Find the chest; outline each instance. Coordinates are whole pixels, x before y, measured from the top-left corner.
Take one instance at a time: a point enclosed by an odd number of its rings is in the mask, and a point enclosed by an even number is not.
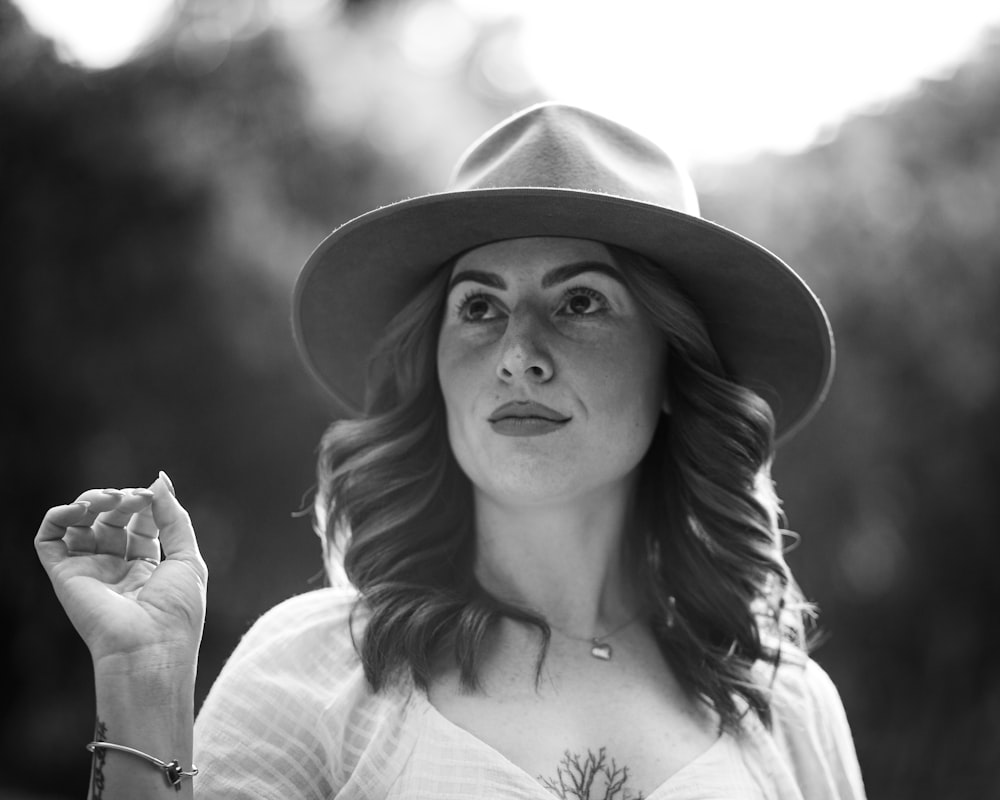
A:
[[[561,798],[647,798],[655,789],[712,748],[718,737],[714,719],[702,706],[686,697],[658,652],[647,652],[643,646],[629,650],[630,655],[603,663],[555,642],[536,686],[533,665],[510,659],[489,671],[482,692],[463,692],[454,674],[445,674],[431,686],[427,697],[440,714]]]

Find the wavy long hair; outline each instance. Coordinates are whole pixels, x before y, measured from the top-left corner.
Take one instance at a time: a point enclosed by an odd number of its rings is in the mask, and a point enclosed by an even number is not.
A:
[[[764,399],[729,377],[698,312],[661,269],[631,251],[609,247],[633,295],[668,341],[668,415],[663,415],[639,470],[634,525],[626,546],[634,561],[654,637],[683,687],[715,710],[723,727],[733,730],[748,707],[770,726],[769,686],[758,675],[760,664],[779,666],[784,651],[805,649],[804,625],[809,613],[783,557],[780,507],[769,473],[774,447],[774,418]],[[552,631],[544,619],[532,610],[508,604],[486,591],[474,576],[475,541],[471,485],[451,453],[436,365],[437,341],[453,259],[392,320],[372,356],[363,418],[337,421],[324,434],[320,447],[314,517],[331,583],[348,582],[357,588],[368,618],[358,647],[367,680],[375,692],[408,671],[416,685],[426,690],[438,658],[454,658],[466,689],[478,689],[478,660],[486,637],[504,616],[536,627],[540,634],[539,675]]]

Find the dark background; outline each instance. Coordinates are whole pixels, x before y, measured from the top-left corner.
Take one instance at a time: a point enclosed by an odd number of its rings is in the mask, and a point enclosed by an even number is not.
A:
[[[71,500],[85,487],[145,484],[166,468],[193,517],[213,576],[198,687],[199,702],[243,630],[274,602],[321,584],[319,548],[306,519],[292,517],[311,487],[315,444],[331,413],[295,360],[287,319],[290,287],[307,252],[336,224],[379,204],[437,189],[460,150],[486,127],[541,96],[526,81],[489,79],[511,31],[502,21],[483,28],[448,72],[409,68],[394,43],[396,4],[338,3],[311,29],[277,30],[253,14],[226,21],[224,3],[186,2],[138,57],[113,70],[93,73],[60,61],[52,44],[32,31],[9,0],[0,0],[0,260],[3,277],[0,485],[6,522],[0,541],[0,607],[6,680],[0,698],[0,797],[40,800],[83,796],[90,760],[83,747],[92,730],[92,682],[87,652],[65,619],[33,551],[31,538],[46,507]],[[958,69],[873,112],[852,117],[806,152],[697,168],[705,215],[764,243],[795,266],[822,297],[838,337],[838,371],[828,402],[810,426],[782,450],[776,468],[778,487],[802,544],[788,557],[807,594],[818,603],[826,641],[816,654],[841,688],[871,798],[942,799],[1000,797],[1000,673],[997,669],[1000,547],[1000,34],[993,32]]]

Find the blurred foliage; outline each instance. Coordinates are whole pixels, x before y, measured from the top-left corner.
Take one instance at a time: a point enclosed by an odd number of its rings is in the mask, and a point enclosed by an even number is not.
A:
[[[4,370],[17,391],[5,393],[1,474],[6,507],[16,509],[10,530],[30,531],[32,511],[75,496],[82,484],[123,485],[152,480],[158,468],[169,469],[202,526],[203,545],[216,577],[203,681],[211,679],[239,627],[253,617],[256,603],[240,611],[225,596],[277,600],[287,593],[271,565],[284,561],[303,583],[316,568],[306,526],[298,537],[289,517],[311,480],[308,459],[286,459],[285,446],[308,454],[324,422],[324,411],[293,359],[284,303],[276,301],[275,283],[251,249],[226,239],[222,224],[228,182],[279,208],[311,207],[315,217],[343,212],[346,201],[316,197],[302,159],[311,161],[321,181],[337,185],[345,158],[353,171],[376,159],[359,144],[350,155],[321,146],[302,125],[295,84],[274,41],[264,36],[235,49],[210,79],[198,79],[155,56],[109,73],[90,74],[59,64],[47,43],[30,35],[4,3],[0,74],[0,231],[7,282],[5,328]],[[8,632],[14,687],[1,701],[5,779],[52,791],[79,792],[87,770],[78,734],[90,728],[88,660],[35,571],[26,569],[30,543],[21,535],[3,537],[1,601],[7,619],[23,620]]]
[[[198,689],[199,702],[241,633],[270,604],[319,583],[319,552],[306,519],[292,519],[312,481],[312,451],[332,412],[296,362],[287,321],[289,292],[301,261],[333,225],[379,204],[436,188],[461,149],[485,127],[538,97],[504,55],[513,31],[502,23],[476,30],[449,55],[408,47],[402,3],[330,3],[320,22],[288,29],[268,23],[264,2],[250,3],[235,28],[229,2],[188,0],[136,58],[117,69],[93,73],[61,62],[51,44],[30,30],[9,0],[0,0],[0,235],[5,273],[4,374],[0,477],[9,530],[0,540],[0,608],[8,622],[5,651],[10,683],[0,702],[0,795],[79,796],[90,762],[82,747],[92,724],[92,687],[88,655],[66,621],[34,556],[30,540],[43,509],[93,485],[122,486],[168,470],[195,519],[212,578]],[[805,153],[698,170],[706,215],[767,244],[797,268],[825,301],[838,336],[838,373],[827,405],[777,460],[776,474],[793,527],[804,541],[789,558],[808,595],[818,599],[828,640],[817,655],[838,682],[852,722],[870,796],[947,799],[1000,793],[1000,675],[995,671],[1000,509],[995,487],[1000,456],[1000,323],[994,309],[1000,298],[1000,37],[994,37],[952,77],[930,82],[885,109],[853,118]]]
[[[958,798],[1000,796],[1000,653],[995,616],[1000,604],[1000,497],[997,490],[1000,467],[1000,302],[1000,30],[987,37],[975,56],[948,78],[924,81],[915,92],[883,109],[853,118],[808,152],[704,170],[702,185],[713,187],[703,200],[708,216],[772,247],[795,266],[824,300],[837,337],[837,372],[828,402],[807,429],[783,450],[774,470],[794,530],[802,532],[803,547],[788,557],[807,594],[818,599],[829,641],[817,654],[834,676],[848,707],[871,798]]]
[[[428,146],[441,108],[453,104],[468,109],[435,143],[447,163],[489,122],[536,98],[466,90],[466,75],[489,37],[475,41],[450,83],[434,73],[409,74],[394,45],[394,15],[355,1],[354,16],[326,13],[311,27],[283,30],[255,21],[263,3],[234,19],[233,5],[215,0],[187,0],[137,58],[117,69],[94,73],[62,63],[51,43],[33,32],[9,0],[0,0],[0,232],[7,283],[3,365],[11,390],[4,394],[0,475],[11,534],[0,539],[0,608],[10,622],[5,647],[12,690],[0,697],[0,797],[21,789],[78,797],[90,767],[82,744],[93,724],[89,655],[68,624],[36,562],[28,532],[37,527],[40,509],[72,498],[86,485],[128,486],[168,469],[195,521],[211,573],[209,611],[196,691],[199,703],[243,631],[270,605],[322,582],[318,548],[307,519],[293,519],[313,482],[313,451],[333,411],[297,362],[288,324],[289,298],[299,267],[315,244],[338,223],[432,181],[431,167],[400,146],[408,135]]]

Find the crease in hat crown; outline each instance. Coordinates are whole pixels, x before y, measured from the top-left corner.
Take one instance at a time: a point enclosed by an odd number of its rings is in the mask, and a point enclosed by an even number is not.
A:
[[[695,216],[701,216],[692,178],[666,152],[647,138],[620,124],[584,109],[555,102],[547,102],[532,106],[493,127],[472,144],[461,157],[448,183],[451,191],[515,187],[548,188],[598,193],[651,203]]]

